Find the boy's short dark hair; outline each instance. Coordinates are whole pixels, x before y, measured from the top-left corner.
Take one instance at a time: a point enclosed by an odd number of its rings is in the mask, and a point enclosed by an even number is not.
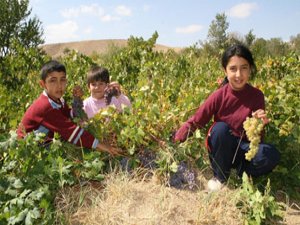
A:
[[[41,70],[40,78],[45,81],[49,73],[54,72],[54,71],[57,72],[64,72],[66,75],[66,69],[64,65],[59,62],[55,60],[51,60],[47,62],[43,65],[43,66]]]
[[[109,83],[110,82],[109,73],[107,69],[96,65],[97,66],[92,66],[90,70],[87,75],[87,81],[88,85],[93,82],[96,81],[101,81],[107,83]]]

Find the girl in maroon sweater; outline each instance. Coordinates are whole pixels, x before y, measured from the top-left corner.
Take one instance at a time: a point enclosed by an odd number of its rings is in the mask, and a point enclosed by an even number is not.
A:
[[[213,116],[214,122],[208,133],[207,144],[212,169],[215,177],[208,182],[208,188],[212,191],[219,190],[224,182],[226,182],[230,174],[230,170],[233,168],[237,169],[239,176],[244,172],[253,176],[259,176],[270,172],[278,163],[280,158],[279,153],[274,146],[260,142],[258,152],[254,158],[250,161],[245,160],[245,154],[249,149],[249,142],[245,136],[243,127],[243,123],[247,117],[253,116],[262,120],[265,126],[269,121],[265,112],[264,94],[258,89],[248,84],[249,76],[255,71],[256,67],[251,53],[248,48],[242,45],[234,45],[226,50],[222,57],[222,64],[226,77],[222,87],[212,93],[202,105],[198,109],[195,114],[191,117],[179,128],[174,137],[174,141],[184,142],[197,128],[202,128],[210,121]]]

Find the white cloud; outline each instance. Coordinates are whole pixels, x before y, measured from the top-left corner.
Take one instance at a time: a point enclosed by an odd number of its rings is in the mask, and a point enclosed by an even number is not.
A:
[[[118,15],[123,16],[131,16],[132,14],[132,12],[130,8],[123,5],[118,5],[120,6],[117,6],[115,10]]]
[[[108,22],[120,20],[120,18],[118,17],[113,16],[109,14],[105,14],[107,15],[101,16],[101,18],[100,18],[102,22]]]
[[[84,15],[97,16],[101,17],[104,13],[104,9],[97,4],[92,4],[90,5],[80,5],[80,6],[76,8],[72,8],[66,9],[62,11],[61,10],[61,15],[66,18],[75,18]]]
[[[61,10],[61,15],[65,18],[71,18],[78,17],[79,15],[79,9],[71,8],[70,9],[66,9],[62,11]]]
[[[70,18],[76,19],[74,18],[79,18],[82,16],[92,16],[97,17],[103,22],[107,22],[116,21],[121,19],[120,16],[131,16],[132,14],[131,9],[123,5],[120,5],[116,7],[114,11],[116,15],[105,13],[105,10],[97,4],[93,4],[89,5],[80,5],[79,7],[64,9],[66,10],[61,11],[61,15],[65,18],[71,19]]]
[[[180,27],[176,28],[176,33],[184,33],[186,34],[195,33],[199,31],[203,28],[201,25],[193,24],[194,25],[189,25],[185,27]]]
[[[241,18],[245,18],[249,16],[250,16],[253,11],[258,9],[258,5],[255,3],[243,3],[236,5],[230,9],[228,13],[227,14],[231,17]]]
[[[59,24],[52,24],[45,27],[45,31],[46,43],[53,43],[68,42],[76,39],[79,36],[75,33],[78,31],[78,26],[76,22],[72,21],[69,20]]]

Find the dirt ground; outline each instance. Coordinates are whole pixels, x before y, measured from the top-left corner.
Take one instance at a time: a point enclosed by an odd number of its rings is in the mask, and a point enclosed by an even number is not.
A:
[[[81,225],[85,224],[92,225],[104,225],[108,224],[125,225],[173,225],[177,224],[184,225],[193,224],[210,225],[214,224],[219,225],[239,225],[244,224],[242,212],[236,206],[236,189],[225,188],[218,192],[210,193],[206,191],[206,177],[200,177],[198,190],[180,190],[162,185],[155,175],[150,179],[138,179],[125,175],[110,175],[103,183],[95,182],[89,182],[62,190],[57,196],[56,201],[57,212],[58,216],[64,215],[69,224],[76,225]],[[286,203],[286,208],[284,220],[274,224],[283,225],[300,225],[300,207],[295,203]]]

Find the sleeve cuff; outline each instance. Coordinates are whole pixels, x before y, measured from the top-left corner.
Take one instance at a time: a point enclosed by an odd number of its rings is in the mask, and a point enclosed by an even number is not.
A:
[[[73,108],[72,110],[71,108],[70,113],[71,118],[74,118]]]
[[[94,139],[94,141],[92,145],[92,148],[95,149],[96,149],[98,144],[99,144],[99,140],[98,139]]]

